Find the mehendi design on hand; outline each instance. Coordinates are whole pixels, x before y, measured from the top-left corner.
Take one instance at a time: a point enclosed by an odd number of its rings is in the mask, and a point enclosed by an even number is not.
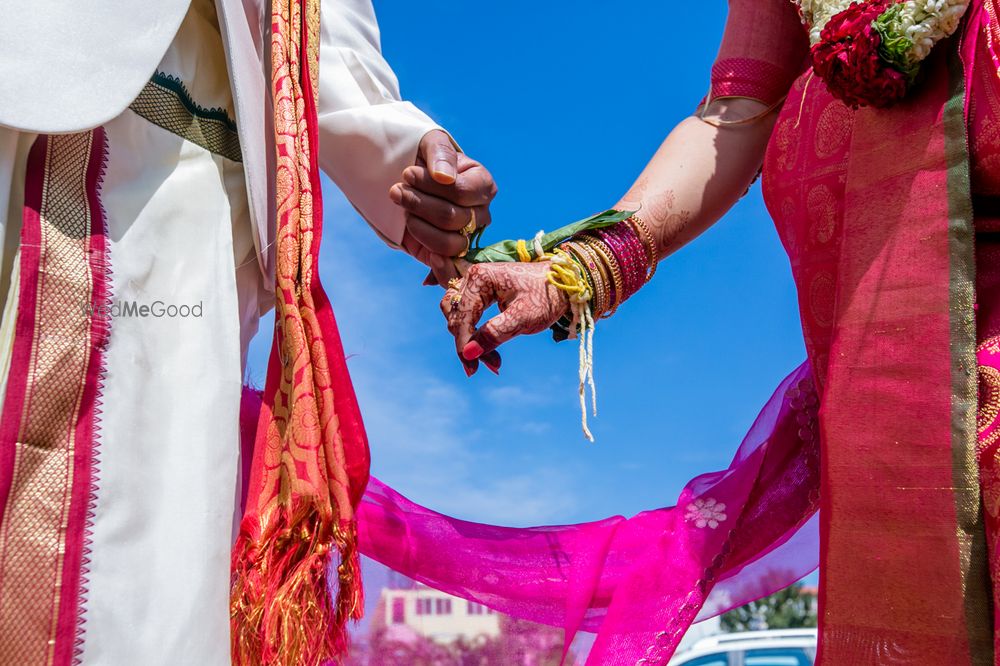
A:
[[[637,180],[623,198],[622,201],[633,202],[631,201],[641,202],[644,198],[649,185],[649,176],[644,174]]]
[[[666,222],[675,204],[676,200],[675,194],[672,190],[668,190],[649,198],[650,215],[653,222],[662,224]]]
[[[455,336],[457,352],[467,366],[470,359],[463,357],[463,352],[470,342],[476,342],[483,357],[505,342],[518,335],[539,333],[545,330],[566,313],[569,308],[568,296],[548,282],[549,261],[529,263],[498,263],[473,265],[457,289],[449,288],[441,302],[441,309],[447,320],[449,331]],[[495,301],[502,312],[477,328],[477,324],[484,311]],[[459,299],[457,305],[453,304],[456,295]]]
[[[667,190],[653,196],[648,200],[649,212],[648,220],[651,226],[651,230],[658,243],[661,257],[665,255],[678,236],[685,228],[691,220],[691,211],[683,210],[674,213],[674,208],[676,204],[676,196],[674,190]]]

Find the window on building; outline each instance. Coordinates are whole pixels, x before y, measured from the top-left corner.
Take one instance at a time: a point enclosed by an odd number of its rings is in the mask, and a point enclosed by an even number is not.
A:
[[[405,623],[405,598],[397,597],[392,600],[391,619],[392,624],[396,625]]]
[[[434,600],[435,602],[435,614],[440,615],[450,615],[452,611],[452,603],[451,599],[445,599],[439,598]]]
[[[415,610],[416,615],[428,615],[432,614],[433,600],[429,598],[417,598]]]
[[[468,615],[485,615],[485,607],[475,602],[470,601],[466,603],[468,603],[467,612]]]

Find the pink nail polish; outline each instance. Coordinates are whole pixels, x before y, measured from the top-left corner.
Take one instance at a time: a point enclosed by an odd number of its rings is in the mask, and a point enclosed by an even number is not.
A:
[[[470,341],[463,349],[463,356],[468,360],[477,360],[484,352],[484,351],[480,344],[474,341]]]
[[[480,359],[487,368],[496,375],[499,375],[502,362],[500,355],[495,351],[485,355]]]

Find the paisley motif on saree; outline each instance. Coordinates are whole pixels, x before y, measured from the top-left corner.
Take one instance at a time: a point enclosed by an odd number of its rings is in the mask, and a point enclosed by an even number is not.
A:
[[[928,60],[925,79],[907,100],[888,110],[851,112],[806,74],[794,86],[775,130],[765,165],[765,197],[791,259],[799,292],[804,334],[822,394],[821,658],[831,663],[993,663],[986,550],[976,457],[976,416],[973,228],[965,111],[968,86],[956,39]]]
[[[246,511],[233,552],[232,633],[234,663],[245,665],[267,664],[313,666],[327,661],[346,651],[346,623],[363,613],[355,511],[369,478],[368,445],[333,314],[318,278],[318,260],[322,221],[317,145],[316,103],[319,45],[319,0],[278,0],[272,4],[272,86],[276,159],[277,250],[276,287],[276,325],[255,446]]]
[[[109,304],[108,249],[105,222],[98,195],[106,148],[103,128],[91,132],[38,137],[29,154],[20,249],[20,282],[12,363],[0,425],[0,653],[0,664],[69,664],[77,660],[87,561],[97,459],[96,452],[103,356],[110,329],[109,319],[93,313]]]

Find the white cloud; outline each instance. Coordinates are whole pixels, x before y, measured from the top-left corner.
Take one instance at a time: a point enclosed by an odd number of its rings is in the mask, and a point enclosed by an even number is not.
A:
[[[525,465],[518,474],[504,475],[493,462],[503,451],[504,436],[483,425],[470,427],[474,406],[469,395],[452,385],[431,376],[417,363],[388,372],[378,369],[383,363],[367,363],[353,371],[373,453],[374,473],[412,499],[435,510],[465,519],[500,524],[541,524],[558,521],[575,507],[573,480],[568,472]],[[548,425],[529,422],[518,425],[521,430],[544,432]]]
[[[485,396],[493,405],[507,407],[521,407],[547,404],[551,402],[552,390],[539,390],[538,386],[534,386],[530,389],[520,386],[504,386],[486,389]]]
[[[477,395],[474,384],[467,383],[447,345],[448,335],[435,304],[436,293],[418,286],[425,272],[411,260],[389,251],[378,241],[341,195],[330,188],[325,192],[326,230],[321,265],[323,280],[336,312],[372,448],[374,474],[415,501],[441,512],[465,519],[498,524],[526,525],[559,522],[577,506],[578,491],[570,468],[540,468],[528,461],[520,465],[510,459],[505,445],[515,433],[543,435],[550,426],[542,420],[507,418],[511,426],[503,430],[492,427],[499,420],[551,400],[547,386],[485,388]]]
[[[519,430],[529,435],[537,435],[535,436],[546,434],[552,431],[552,424],[547,422],[537,421],[518,421],[515,426]]]

